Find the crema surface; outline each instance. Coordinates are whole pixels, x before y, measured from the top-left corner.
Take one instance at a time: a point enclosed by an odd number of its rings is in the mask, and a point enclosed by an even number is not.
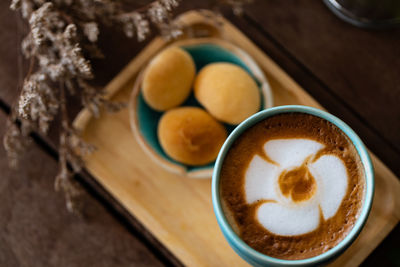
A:
[[[233,228],[246,243],[258,251],[267,255],[284,259],[303,259],[318,255],[330,249],[339,243],[353,227],[357,219],[364,201],[365,180],[362,165],[356,150],[348,138],[336,126],[321,118],[303,113],[287,113],[268,118],[247,130],[237,139],[228,152],[221,169],[220,192],[225,214]]]

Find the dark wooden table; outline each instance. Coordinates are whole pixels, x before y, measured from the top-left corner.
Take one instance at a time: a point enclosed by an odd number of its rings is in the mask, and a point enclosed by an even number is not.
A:
[[[257,0],[246,8],[242,17],[235,17],[229,9],[223,9],[223,14],[246,34],[304,88],[332,113],[341,118],[355,129],[368,146],[396,175],[400,177],[400,30],[370,31],[353,27],[336,18],[320,1],[299,1]],[[53,179],[57,169],[57,156],[56,147],[57,127],[53,127],[49,137],[34,136],[34,143],[21,160],[20,168],[16,171],[8,170],[4,148],[0,146],[0,266],[145,266],[182,265],[179,261],[158,242],[134,217],[130,215],[89,175],[84,173],[76,177],[86,191],[83,197],[84,210],[82,218],[69,213],[65,210],[63,195],[54,191]],[[19,64],[21,33],[18,29],[17,16],[8,9],[9,1],[0,1],[0,137],[4,133],[6,117],[18,93],[17,88],[23,74],[24,64]],[[124,37],[118,32],[105,30],[101,36],[100,44],[106,56],[104,60],[95,62],[96,84],[102,87],[145,46],[146,42],[139,44]],[[363,266],[400,266],[400,227],[398,226],[365,261]],[[212,1],[193,1],[185,0],[176,13],[195,8],[208,8]],[[81,107],[77,102],[70,107],[72,114],[76,114]]]

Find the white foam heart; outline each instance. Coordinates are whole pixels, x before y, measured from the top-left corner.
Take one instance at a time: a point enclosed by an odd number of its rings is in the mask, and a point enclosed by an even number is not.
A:
[[[324,147],[324,145],[318,142],[308,139],[299,139],[296,138],[292,139],[278,139],[269,141],[264,144],[264,150],[270,159],[279,164],[282,169],[288,169],[299,166],[303,163],[306,158],[314,154]]]
[[[317,183],[319,203],[325,219],[328,219],[335,215],[346,193],[348,185],[348,177],[346,168],[342,160],[337,157],[333,155],[324,155],[319,158],[315,163],[310,164],[309,169],[311,173],[315,178]]]
[[[277,195],[276,180],[278,176],[279,167],[266,161],[257,155],[255,155],[249,165],[246,172],[246,176],[245,189],[246,199],[248,203],[252,203],[258,200],[264,199],[267,200],[277,200]]]
[[[260,206],[257,211],[257,216],[258,220],[266,229],[275,234],[287,236],[299,235],[313,231],[319,226],[319,212],[317,204],[315,202],[311,202],[312,205],[294,206],[287,206],[276,203],[265,203]]]

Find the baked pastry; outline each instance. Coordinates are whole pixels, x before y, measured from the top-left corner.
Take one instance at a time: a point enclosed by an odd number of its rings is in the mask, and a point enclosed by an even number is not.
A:
[[[189,53],[178,47],[170,47],[161,52],[151,60],[145,71],[142,83],[142,90],[144,99],[149,106],[158,111],[164,111],[182,104],[189,95],[195,74],[195,65],[193,60]]]
[[[251,115],[260,110],[260,91],[254,79],[244,70],[239,66],[229,63],[213,63],[204,67],[197,76],[194,83],[194,93],[196,98],[205,108],[212,115],[219,120],[231,124],[238,124]]]
[[[226,130],[224,126],[216,120],[203,109],[196,107],[178,107],[165,112],[161,118],[158,125],[158,139],[165,153],[173,159],[179,162],[190,165],[203,165],[211,162],[216,159],[219,151],[227,136]]]

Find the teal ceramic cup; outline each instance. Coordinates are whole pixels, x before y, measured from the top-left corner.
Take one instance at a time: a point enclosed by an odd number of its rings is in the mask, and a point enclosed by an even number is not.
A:
[[[321,265],[329,262],[333,260],[343,253],[352,243],[357,237],[365,224],[371,208],[374,194],[374,175],[373,166],[367,150],[365,146],[355,132],[345,123],[336,117],[324,111],[312,107],[293,105],[288,106],[281,106],[272,108],[258,112],[241,123],[229,136],[222,147],[217,158],[212,179],[212,198],[214,210],[217,220],[223,234],[230,245],[235,251],[239,255],[246,261],[254,266],[308,266]],[[225,216],[222,208],[219,190],[221,168],[225,157],[229,151],[231,146],[238,137],[250,127],[267,118],[276,115],[286,113],[292,113],[294,112],[309,114],[322,118],[332,123],[342,130],[352,142],[356,149],[360,157],[365,172],[366,186],[365,197],[362,209],[358,219],[353,228],[345,238],[337,245],[328,251],[315,257],[299,260],[286,260],[270,257],[255,250],[242,241],[240,237],[233,231]]]

